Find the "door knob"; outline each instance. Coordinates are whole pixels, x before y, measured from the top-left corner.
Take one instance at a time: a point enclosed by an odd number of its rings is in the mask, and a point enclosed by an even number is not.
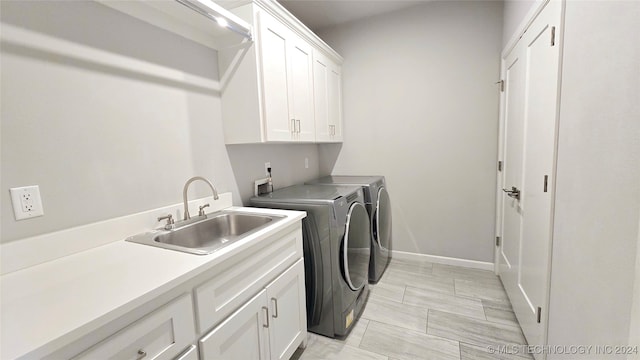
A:
[[[517,200],[520,200],[520,197],[521,191],[514,186],[512,186],[511,190],[503,189],[503,190],[508,196],[513,198]]]

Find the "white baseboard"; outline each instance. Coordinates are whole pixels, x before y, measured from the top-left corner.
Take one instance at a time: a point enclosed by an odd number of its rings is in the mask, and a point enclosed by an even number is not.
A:
[[[138,213],[84,225],[13,241],[0,245],[0,274],[5,274],[87,250],[116,241],[122,240],[129,236],[161,227],[161,223],[157,221],[157,217],[171,213],[178,221],[182,216],[183,204],[179,203]],[[218,211],[232,206],[232,193],[223,193],[219,195],[219,200],[213,200],[212,196],[189,201],[189,211],[193,214],[198,214],[198,206],[210,203],[207,213]]]
[[[414,253],[392,250],[392,258],[419,261],[426,261],[439,264],[458,266],[462,267],[485,270],[494,271],[494,263],[490,262],[484,262],[472,260],[439,256],[426,254]]]

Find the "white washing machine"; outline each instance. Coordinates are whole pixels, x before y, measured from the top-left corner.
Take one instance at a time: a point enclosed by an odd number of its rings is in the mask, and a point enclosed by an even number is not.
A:
[[[391,258],[392,242],[392,219],[390,199],[387,190],[384,176],[327,176],[308,182],[308,184],[350,186],[359,186],[363,188],[364,192],[366,207],[370,216],[371,240],[371,255],[369,273],[369,280],[372,284],[378,282],[386,269]]]
[[[308,330],[329,337],[343,337],[347,335],[364,308],[368,291],[368,275],[370,255],[370,224],[368,214],[364,204],[364,195],[362,187],[331,187],[315,185],[297,185],[277,190],[269,194],[251,198],[251,206],[306,211],[308,216],[302,221]]]

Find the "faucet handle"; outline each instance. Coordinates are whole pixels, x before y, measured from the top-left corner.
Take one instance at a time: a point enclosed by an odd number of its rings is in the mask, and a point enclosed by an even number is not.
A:
[[[208,207],[211,205],[207,203],[208,204],[205,204],[201,206],[199,206],[199,211],[198,215],[200,216],[204,216],[205,215],[204,208]]]
[[[167,230],[169,230],[173,229],[175,223],[173,219],[172,214],[168,214],[164,216],[162,216],[157,218],[157,221],[167,220],[167,222],[164,228]]]

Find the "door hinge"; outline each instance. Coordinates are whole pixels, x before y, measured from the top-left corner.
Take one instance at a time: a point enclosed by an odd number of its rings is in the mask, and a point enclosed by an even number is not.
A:
[[[504,92],[504,80],[500,80],[494,84],[500,84],[500,92]]]
[[[498,171],[502,171],[503,162],[502,161],[498,161]]]
[[[500,241],[501,239],[498,235],[496,238],[496,246],[499,247],[500,245]]]
[[[554,25],[551,29],[551,46],[555,46],[555,36],[556,30],[555,32],[556,27]]]
[[[541,307],[538,307],[537,310],[537,323],[541,323],[541,314],[542,310]]]
[[[543,191],[546,193],[548,190],[548,175],[545,175],[544,178],[544,186]]]

